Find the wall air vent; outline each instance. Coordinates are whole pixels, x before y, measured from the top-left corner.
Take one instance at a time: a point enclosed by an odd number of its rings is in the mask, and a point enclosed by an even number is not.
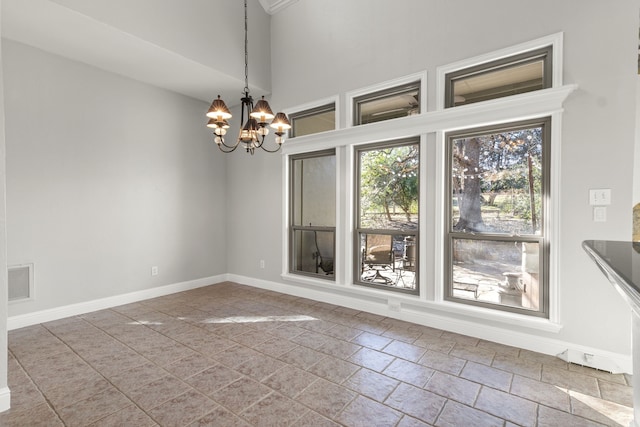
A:
[[[24,264],[22,265],[8,266],[8,298],[9,302],[15,302],[33,299],[34,290],[33,287],[33,264]]]

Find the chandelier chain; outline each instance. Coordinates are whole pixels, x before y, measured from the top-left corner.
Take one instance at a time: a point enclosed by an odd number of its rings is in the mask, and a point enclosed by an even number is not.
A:
[[[245,16],[244,25],[244,33],[245,39],[244,37],[245,69],[245,87],[244,89],[245,93],[249,93],[248,72],[248,25],[247,4],[247,0],[244,0],[244,12]]]

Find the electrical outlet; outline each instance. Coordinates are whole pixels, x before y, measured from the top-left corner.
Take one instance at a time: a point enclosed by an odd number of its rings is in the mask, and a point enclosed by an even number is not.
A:
[[[159,272],[158,267],[159,266],[152,266],[151,269],[151,275],[153,276],[157,276]]]
[[[593,221],[596,222],[606,222],[607,220],[607,210],[606,206],[594,206],[593,209]]]
[[[260,268],[263,269],[265,268],[265,260],[260,260]]]

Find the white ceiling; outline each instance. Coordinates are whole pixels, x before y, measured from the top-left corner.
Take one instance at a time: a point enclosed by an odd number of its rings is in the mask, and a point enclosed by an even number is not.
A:
[[[242,3],[237,0],[216,1],[204,0],[95,0],[91,2],[84,0],[2,0],[2,37],[29,45],[58,55],[208,102],[219,93],[232,106],[244,86]],[[254,97],[266,94],[270,91],[270,70],[269,43],[268,37],[251,37],[253,30],[269,34],[269,17],[258,9],[256,0],[250,0],[249,11],[250,32],[250,88]],[[258,0],[268,14],[276,13],[298,0]]]

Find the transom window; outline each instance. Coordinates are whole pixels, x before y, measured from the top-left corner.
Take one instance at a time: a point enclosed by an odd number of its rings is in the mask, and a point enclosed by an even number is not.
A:
[[[455,301],[544,316],[548,314],[548,270],[547,203],[549,196],[549,119],[503,126],[447,134],[448,181],[447,186],[448,202],[447,249],[448,271],[444,298]]]
[[[294,156],[290,158],[291,193],[290,208],[291,225],[290,232],[290,271],[294,273],[319,277],[334,280],[336,201],[336,162],[334,149],[320,152]]]
[[[356,148],[356,167],[357,175],[356,202],[357,208],[355,242],[355,282],[361,285],[378,287],[417,294],[418,257],[419,201],[419,142],[418,138],[387,143],[369,145]]]
[[[354,125],[359,125],[408,116],[420,113],[420,81],[360,96],[354,99]]]
[[[290,134],[290,138],[298,137],[332,130],[336,129],[336,110],[335,103],[330,103],[321,106],[302,111],[300,111],[289,114],[289,118],[291,125]]]
[[[543,48],[466,68],[449,73],[445,77],[445,107],[451,107],[469,104],[548,88],[552,86],[552,46]]]

